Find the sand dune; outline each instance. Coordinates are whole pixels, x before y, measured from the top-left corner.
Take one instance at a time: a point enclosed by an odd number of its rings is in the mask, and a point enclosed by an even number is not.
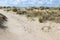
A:
[[[9,20],[5,23],[7,24],[3,24],[8,27],[6,30],[2,30],[1,28],[0,32],[1,30],[0,35],[0,40],[60,40],[60,30],[59,27],[60,29],[60,24],[58,23],[51,22],[47,21],[46,23],[40,23],[38,22],[38,18],[35,18],[35,21],[30,21],[32,20],[27,19],[27,17],[21,15],[15,14],[15,13],[11,11],[9,12],[2,10],[0,10],[0,13],[4,14],[8,19],[6,20]],[[48,27],[51,27],[51,29],[48,29]]]

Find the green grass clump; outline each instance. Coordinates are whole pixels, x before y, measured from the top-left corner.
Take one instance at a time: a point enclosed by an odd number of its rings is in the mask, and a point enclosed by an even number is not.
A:
[[[0,13],[0,28],[5,29],[7,27],[3,25],[7,20],[7,17]]]

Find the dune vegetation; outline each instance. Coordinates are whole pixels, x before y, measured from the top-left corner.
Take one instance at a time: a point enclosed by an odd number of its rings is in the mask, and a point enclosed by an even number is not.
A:
[[[7,17],[0,13],[0,28],[5,29],[7,27],[3,25],[5,24],[4,23],[7,21]]]
[[[44,6],[38,7],[11,7],[7,6],[9,7],[0,7],[0,9],[4,9],[6,11],[11,11],[16,12],[16,14],[22,15],[26,15],[26,17],[30,18],[28,17],[32,17],[32,18],[36,17],[40,20],[37,20],[41,23],[48,21],[52,21],[55,22],[60,23],[60,7],[42,7]]]

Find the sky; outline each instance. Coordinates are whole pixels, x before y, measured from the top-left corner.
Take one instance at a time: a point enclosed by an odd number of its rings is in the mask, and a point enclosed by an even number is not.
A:
[[[0,0],[0,6],[13,6],[22,7],[35,6],[50,6],[48,7],[55,6],[60,6],[60,0]]]

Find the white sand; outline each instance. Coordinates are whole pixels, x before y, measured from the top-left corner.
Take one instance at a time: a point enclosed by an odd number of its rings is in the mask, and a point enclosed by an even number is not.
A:
[[[60,24],[58,23],[49,22],[45,23],[39,23],[37,18],[35,21],[32,21],[28,19],[24,16],[20,15],[17,15],[13,12],[8,12],[1,10],[0,9],[0,13],[4,14],[6,17],[7,15],[8,21],[5,25],[8,27],[7,30],[3,31],[5,30],[0,30],[0,40],[60,40]],[[48,28],[47,28],[49,25],[51,28],[49,31],[48,33]],[[40,29],[43,27],[46,27],[46,28],[43,29],[45,30]]]

